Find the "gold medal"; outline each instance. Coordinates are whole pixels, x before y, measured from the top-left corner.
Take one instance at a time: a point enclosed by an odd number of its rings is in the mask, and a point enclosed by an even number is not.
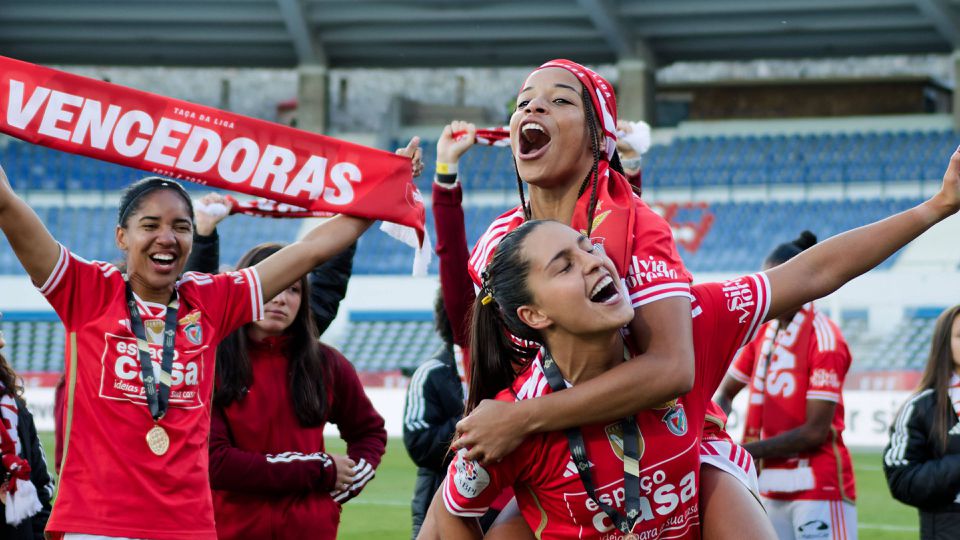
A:
[[[158,456],[162,456],[168,451],[170,444],[170,440],[166,431],[160,426],[155,424],[146,434],[146,439],[148,446],[153,453]]]

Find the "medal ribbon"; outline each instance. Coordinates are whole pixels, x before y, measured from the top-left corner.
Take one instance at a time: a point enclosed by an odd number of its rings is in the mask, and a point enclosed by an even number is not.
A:
[[[176,292],[174,292],[167,306],[163,336],[163,344],[159,380],[155,379],[149,346],[145,333],[145,326],[139,312],[136,300],[128,282],[126,288],[126,295],[131,321],[131,329],[136,337],[144,387],[148,405],[152,417],[156,423],[164,416],[168,408],[170,387],[172,379],[171,373],[175,349],[176,328],[179,303]]]
[[[596,495],[585,444],[579,427],[565,430],[571,455],[578,471],[581,481],[588,495],[605,513],[622,533],[630,533],[640,515],[639,450],[639,430],[634,417],[621,419],[620,424],[623,435],[623,446],[624,478],[626,515],[620,514],[617,509],[602,501]],[[549,385],[555,393],[566,389],[566,384],[551,354],[544,348],[543,367]]]

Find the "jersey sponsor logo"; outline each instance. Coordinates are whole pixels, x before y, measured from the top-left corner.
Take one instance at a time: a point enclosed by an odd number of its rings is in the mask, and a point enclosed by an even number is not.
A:
[[[489,474],[477,461],[463,459],[462,454],[457,458],[456,469],[456,473],[453,480],[458,493],[465,498],[472,499],[480,495],[490,483],[490,478]]]
[[[684,409],[682,405],[678,405],[667,412],[662,419],[671,433],[677,436],[684,436],[687,432],[688,424]]]
[[[613,451],[621,461],[624,459],[624,454],[623,431],[619,421],[604,427],[605,433]],[[645,448],[644,438],[638,427],[638,458],[642,458],[644,454]]]
[[[641,285],[648,284],[658,280],[664,279],[677,280],[679,275],[676,269],[670,267],[666,261],[650,256],[643,260],[633,255],[627,274],[626,281],[631,289]]]
[[[812,387],[827,388],[832,388],[838,390],[842,389],[841,388],[840,378],[835,370],[831,369],[818,368],[813,371],[810,380],[810,384]]]
[[[748,281],[744,277],[736,280],[728,281],[723,284],[722,291],[727,300],[727,309],[733,313],[738,313],[739,319],[739,323],[742,324],[751,318],[754,310],[752,309],[756,304],[756,299]]]
[[[821,520],[812,520],[797,526],[798,538],[806,540],[821,539],[830,537],[830,528],[829,524]]]
[[[124,401],[142,405],[147,405],[136,339],[132,337],[122,337],[106,333],[105,340],[106,344],[102,359],[100,397],[113,400]],[[199,380],[202,370],[202,353],[205,347],[188,351],[175,350],[171,371],[171,380],[169,402],[169,407],[188,409],[203,406],[199,393]],[[160,372],[162,347],[151,343],[149,350],[155,378]]]
[[[640,477],[639,516],[633,530],[638,539],[653,539],[662,537],[668,528],[672,534],[680,533],[699,521],[699,512],[697,498],[696,471],[690,471],[676,483],[669,482],[666,471],[659,469]],[[614,535],[609,538],[622,538],[621,534],[615,531],[614,523],[593,499],[584,492],[563,494],[575,524],[587,528],[592,528],[604,538],[608,537],[602,534],[614,531]],[[625,500],[625,490],[623,486],[623,479],[619,479],[615,482],[599,488],[595,493],[599,501],[622,511]],[[656,525],[644,530],[644,525],[656,520]],[[588,523],[583,522],[585,518],[590,519]]]
[[[796,344],[802,325],[806,318],[804,311],[799,311],[785,330],[777,335],[773,357],[767,370],[766,381],[766,390],[769,395],[778,395],[789,398],[796,392],[798,386],[794,372],[796,365],[796,357],[791,348]]]

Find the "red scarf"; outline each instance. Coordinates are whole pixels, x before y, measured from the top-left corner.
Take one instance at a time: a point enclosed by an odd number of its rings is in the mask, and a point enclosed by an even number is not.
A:
[[[266,199],[258,199],[241,202],[229,195],[224,197],[227,201],[231,203],[229,215],[242,214],[259,217],[284,218],[325,218],[334,216],[335,213],[326,211],[314,210],[309,210],[301,207],[293,206]]]
[[[413,228],[422,243],[424,236],[425,211],[420,193],[413,182],[409,159],[386,152],[256,119],[71,74],[0,56],[0,131],[32,143],[144,170],[163,176],[236,191],[313,211],[340,213],[391,222]]]
[[[786,328],[781,328],[780,320],[772,320],[765,327],[759,355],[755,362],[748,394],[748,403],[744,423],[743,444],[761,439],[763,424],[763,409],[766,396],[765,387],[769,368],[781,340],[781,334],[792,332],[802,333],[811,331],[813,318],[815,317],[814,304],[808,303],[803,306],[793,318]],[[796,324],[797,319],[802,315],[805,321],[801,324]],[[794,341],[801,341],[798,336]]]

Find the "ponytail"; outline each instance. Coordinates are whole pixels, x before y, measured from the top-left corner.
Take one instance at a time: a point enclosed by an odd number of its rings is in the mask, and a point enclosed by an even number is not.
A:
[[[808,230],[803,230],[797,238],[789,242],[783,243],[775,247],[767,257],[765,261],[765,266],[771,267],[783,264],[802,252],[816,244],[818,240],[816,235]]]
[[[471,373],[465,414],[469,414],[482,400],[493,398],[502,390],[510,387],[517,374],[515,363],[518,359],[517,351],[505,332],[497,312],[496,304],[484,305],[479,298],[474,304],[472,319],[470,343]]]
[[[474,409],[482,400],[494,397],[501,391],[510,387],[517,374],[531,359],[539,348],[538,343],[542,340],[539,333],[521,321],[517,313],[517,308],[532,303],[532,295],[527,285],[529,262],[520,254],[523,242],[527,235],[546,221],[533,220],[525,222],[505,236],[497,246],[493,258],[482,273],[482,287],[480,295],[474,303],[471,325],[470,354],[472,366],[466,413]]]

